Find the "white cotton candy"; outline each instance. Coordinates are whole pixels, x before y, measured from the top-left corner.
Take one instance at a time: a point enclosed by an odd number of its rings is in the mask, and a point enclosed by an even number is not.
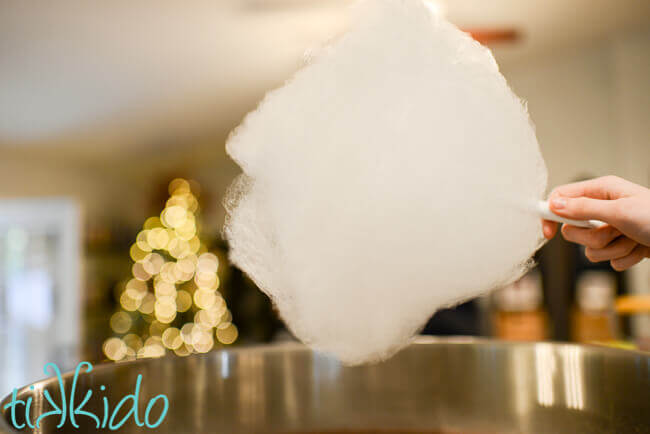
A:
[[[369,0],[356,7],[357,18],[348,32],[320,53],[281,88],[270,92],[229,139],[226,150],[245,172],[233,185],[225,204],[229,215],[224,232],[231,246],[231,259],[269,295],[294,335],[314,348],[331,353],[350,365],[387,358],[406,344],[437,309],[474,297],[520,276],[529,267],[531,254],[540,246],[541,225],[538,217],[527,209],[543,196],[547,172],[526,109],[506,84],[489,50],[431,11],[422,0]]]

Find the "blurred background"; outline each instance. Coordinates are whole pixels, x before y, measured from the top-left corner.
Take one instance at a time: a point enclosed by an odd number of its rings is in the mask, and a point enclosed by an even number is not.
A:
[[[226,260],[228,247],[219,235],[224,217],[222,196],[239,169],[225,156],[224,143],[229,132],[269,89],[279,86],[302,64],[305,53],[344,31],[349,20],[348,0],[234,0],[177,2],[152,0],[96,2],[61,0],[56,2],[0,0],[0,394],[41,377],[46,361],[71,369],[78,360],[101,361],[207,352],[228,345],[242,345],[291,339],[266,297]],[[650,2],[629,0],[544,0],[516,1],[442,0],[432,4],[451,21],[492,49],[504,75],[518,95],[527,102],[550,173],[549,186],[613,173],[646,186],[650,185]],[[579,248],[556,238],[539,251],[537,268],[518,283],[488,296],[435,314],[422,333],[474,335],[521,340],[566,340],[648,348],[650,322],[637,295],[650,294],[649,261],[620,274],[605,264],[589,264]]]

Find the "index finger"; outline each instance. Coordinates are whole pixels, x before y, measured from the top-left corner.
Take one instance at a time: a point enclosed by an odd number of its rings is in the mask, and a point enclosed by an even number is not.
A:
[[[624,180],[615,176],[606,176],[589,180],[563,185],[553,190],[549,197],[557,196],[572,197],[585,197],[604,200],[614,200],[624,196],[623,189]]]

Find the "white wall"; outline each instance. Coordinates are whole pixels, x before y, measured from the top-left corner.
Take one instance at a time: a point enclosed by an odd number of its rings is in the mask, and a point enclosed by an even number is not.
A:
[[[131,222],[142,215],[144,205],[150,186],[144,185],[111,166],[101,167],[85,166],[77,162],[71,163],[35,157],[15,157],[4,153],[0,155],[0,198],[65,196],[74,199],[81,205],[83,222],[114,220]]]
[[[541,148],[548,165],[550,187],[569,182],[582,175],[599,176],[609,174],[616,174],[646,185],[650,180],[650,30],[629,33],[585,47],[550,53],[510,65],[502,70],[515,92],[528,103],[528,108],[536,127]]]
[[[612,164],[616,151],[613,142],[612,110],[610,96],[612,86],[606,47],[598,45],[575,51],[549,54],[541,58],[534,58],[502,71],[515,92],[528,103],[528,108],[535,125],[541,148],[549,170],[549,187],[573,181],[579,176],[597,176],[616,172]]]
[[[621,175],[650,188],[650,30],[615,39],[611,47],[613,70],[613,105],[615,109],[615,135],[620,151],[618,162]],[[650,293],[650,259],[646,259],[644,263],[632,269],[630,275],[630,283],[633,290],[642,293]],[[635,321],[637,333],[650,338],[650,315]]]

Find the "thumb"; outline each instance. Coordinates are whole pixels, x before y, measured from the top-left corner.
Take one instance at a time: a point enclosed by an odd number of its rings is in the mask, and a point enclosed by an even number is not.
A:
[[[612,224],[616,218],[616,214],[615,209],[617,205],[617,200],[605,200],[582,197],[572,197],[556,196],[550,200],[550,207],[551,211],[562,217],[579,220],[588,220],[592,219],[599,220]]]

